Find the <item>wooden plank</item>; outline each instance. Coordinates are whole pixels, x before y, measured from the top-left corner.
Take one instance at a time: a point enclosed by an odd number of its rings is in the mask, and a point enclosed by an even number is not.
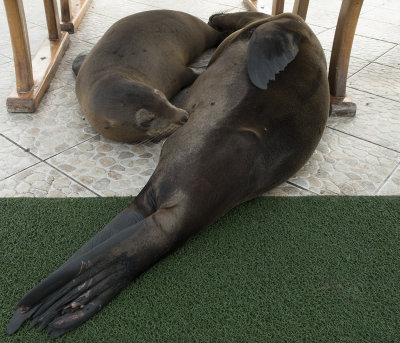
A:
[[[90,5],[92,1],[93,0],[70,0],[69,2],[70,6],[70,10],[71,20],[67,21],[62,20],[61,26],[61,30],[66,31],[70,33],[75,33],[83,17]],[[66,6],[66,4],[63,5]]]
[[[31,60],[30,46],[26,22],[22,0],[4,0],[5,9],[8,21],[11,40],[13,50],[16,79],[16,90],[19,92],[29,92],[32,88],[34,84]]]
[[[293,12],[301,17],[305,20],[306,18],[309,4],[309,0],[295,0],[295,2],[293,8]]]
[[[69,42],[69,34],[66,32],[61,32],[61,39],[55,41],[51,41],[46,38],[33,58],[32,64],[34,84],[33,88],[30,92],[22,93],[18,93],[15,87],[7,99],[7,110],[10,112],[34,112],[48,87],[54,75]]]
[[[57,0],[44,0],[44,4],[45,12],[47,23],[49,39],[52,40],[57,40],[61,38],[60,20],[59,17],[58,11]]]
[[[334,40],[332,48],[329,70],[329,83],[331,96],[335,98],[338,101],[345,98],[346,94],[346,86],[350,56],[355,32],[359,16],[363,2],[363,0],[343,0],[342,3],[336,28]]]
[[[273,0],[272,7],[272,15],[276,15],[280,14],[284,12],[284,0]]]
[[[60,0],[61,19],[62,22],[71,22],[73,17],[72,15],[71,8],[72,8],[71,4],[71,0]]]

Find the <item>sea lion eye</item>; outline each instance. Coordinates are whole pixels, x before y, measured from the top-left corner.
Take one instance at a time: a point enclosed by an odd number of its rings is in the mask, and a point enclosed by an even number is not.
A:
[[[144,128],[148,128],[153,120],[155,119],[153,118],[146,120],[140,123],[140,126]]]
[[[139,127],[143,128],[147,128],[151,125],[152,121],[156,118],[155,114],[151,112],[144,108],[140,108],[136,113],[136,122],[138,126]]]

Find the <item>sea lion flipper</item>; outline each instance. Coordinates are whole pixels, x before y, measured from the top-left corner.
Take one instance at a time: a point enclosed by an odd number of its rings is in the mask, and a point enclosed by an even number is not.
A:
[[[74,73],[76,77],[82,64],[88,53],[87,52],[83,52],[79,54],[75,57],[75,58],[72,64],[72,68],[73,72]]]
[[[251,36],[249,43],[247,55],[247,66],[248,74],[253,85],[261,89],[266,90],[268,86],[269,81],[275,80],[275,75],[282,71],[296,56],[299,50],[299,45],[300,39],[296,32],[285,30],[271,22],[267,22],[256,29]]]

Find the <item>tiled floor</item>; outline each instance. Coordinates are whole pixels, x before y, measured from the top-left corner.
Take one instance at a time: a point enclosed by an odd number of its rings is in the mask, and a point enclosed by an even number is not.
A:
[[[132,13],[157,8],[166,8],[186,11],[206,21],[212,13],[224,11],[240,11],[244,9],[240,0],[113,0],[94,0],[77,33],[71,36],[71,42],[56,75],[35,114],[18,114],[8,113],[5,106],[5,100],[14,83],[12,53],[3,2],[0,3],[0,71],[0,197],[70,197],[134,195],[142,188],[155,168],[160,150],[161,144],[145,144],[131,145],[114,142],[97,135],[84,120],[74,92],[74,79],[71,69],[71,61],[81,51],[88,51],[111,24],[122,17]],[[356,118],[330,118],[322,140],[309,162],[288,182],[269,193],[275,195],[339,194],[352,195],[400,195],[400,15],[400,2],[396,0],[369,0],[364,3],[353,47],[349,70],[348,91],[357,104],[358,109]],[[307,21],[317,34],[329,58],[336,20],[341,0],[320,0],[311,2]],[[31,42],[31,51],[35,52],[47,33],[42,0],[24,1]],[[271,2],[266,0],[266,9]]]

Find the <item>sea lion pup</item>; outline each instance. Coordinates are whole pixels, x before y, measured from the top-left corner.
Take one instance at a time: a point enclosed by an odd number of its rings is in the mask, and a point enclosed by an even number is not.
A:
[[[188,122],[168,138],[163,146],[159,163],[149,181],[132,203],[56,271],[29,292],[19,301],[17,310],[8,327],[9,334],[15,332],[26,319],[33,317],[32,327],[38,322],[40,329],[48,326],[51,337],[56,337],[77,327],[98,311],[135,278],[190,237],[216,220],[238,204],[260,195],[291,177],[309,158],[318,144],[326,124],[329,110],[329,94],[324,53],[316,37],[300,17],[292,14],[280,14],[248,25],[228,38],[228,42],[217,49],[208,68],[192,85],[183,105],[190,114]]]
[[[198,75],[186,66],[206,49],[216,46],[222,39],[221,34],[199,19],[186,13],[168,10],[153,10],[139,13],[123,18],[111,26],[86,57],[82,54],[78,55],[73,64],[73,71],[77,73],[76,86],[76,94],[86,119],[95,130],[106,137],[119,141],[132,143],[147,140],[159,140],[167,136],[187,121],[188,117],[187,112],[172,105],[168,100],[181,89],[191,84]]]

